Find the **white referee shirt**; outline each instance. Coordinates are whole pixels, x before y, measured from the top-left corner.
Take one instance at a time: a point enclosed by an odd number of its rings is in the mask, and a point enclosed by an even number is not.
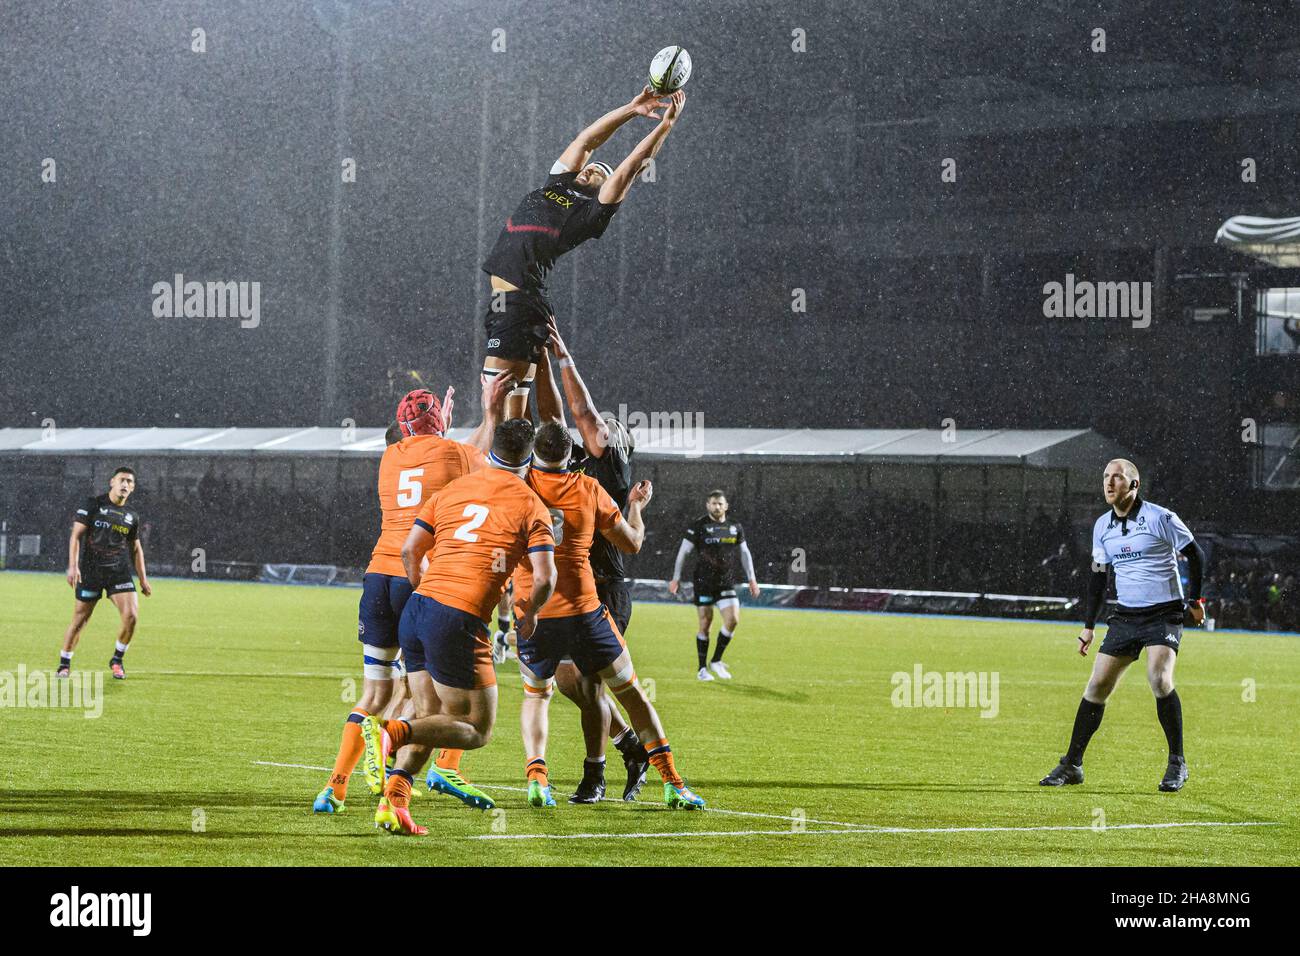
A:
[[[1138,496],[1130,513],[1123,520],[1110,509],[1096,520],[1093,531],[1092,557],[1097,565],[1114,566],[1118,603],[1126,607],[1139,608],[1184,599],[1177,563],[1178,553],[1194,540],[1191,532],[1173,511],[1143,500]]]

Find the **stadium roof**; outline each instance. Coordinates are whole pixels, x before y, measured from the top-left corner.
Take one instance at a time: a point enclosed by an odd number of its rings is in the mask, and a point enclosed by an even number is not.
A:
[[[639,455],[709,460],[742,458],[786,462],[826,462],[1017,465],[1034,468],[1081,468],[1093,470],[1112,457],[1128,457],[1123,449],[1091,430],[1041,430],[797,429],[686,428],[677,423],[656,427],[633,427]],[[384,449],[384,428],[301,428],[68,428],[47,434],[40,428],[0,428],[0,454],[113,455],[275,455],[378,456]],[[453,429],[451,438],[465,438],[470,429]]]
[[[1217,231],[1215,241],[1234,251],[1244,253],[1280,268],[1300,268],[1300,217],[1277,219],[1241,215],[1230,218]]]

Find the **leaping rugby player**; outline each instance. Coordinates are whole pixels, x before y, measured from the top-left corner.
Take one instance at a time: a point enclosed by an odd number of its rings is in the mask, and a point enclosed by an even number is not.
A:
[[[382,528],[365,573],[359,609],[358,638],[363,646],[363,693],[345,721],[334,768],[324,789],[315,798],[313,808],[318,814],[343,812],[349,779],[365,749],[360,727],[366,716],[382,714],[393,701],[395,688],[400,681],[398,621],[413,590],[401,557],[401,549],[423,503],[453,480],[487,466],[486,456],[509,382],[497,379],[485,381],[482,391],[483,421],[463,444],[444,437],[451,427],[453,389],[449,388],[442,402],[424,388],[409,392],[398,405],[396,418],[400,433],[387,446],[379,466],[378,494],[382,516]],[[372,792],[379,793],[383,783],[382,771],[367,764],[365,771]],[[452,772],[452,785],[464,783]]]
[[[577,135],[554,164],[543,186],[527,194],[507,221],[482,268],[490,276],[491,300],[485,319],[487,343],[483,372],[489,375],[508,373],[519,383],[507,402],[506,418],[528,418],[528,395],[553,311],[547,297],[546,278],[558,257],[589,239],[601,237],[646,162],[656,155],[683,108],[686,94],[679,90],[670,96],[661,116],[656,110],[665,105],[647,85],[632,101],[605,114]],[[616,168],[591,160],[592,153],[635,115],[658,119],[658,124]]]

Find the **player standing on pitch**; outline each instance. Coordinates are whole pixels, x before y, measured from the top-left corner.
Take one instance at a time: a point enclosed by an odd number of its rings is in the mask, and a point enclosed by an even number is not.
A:
[[[626,516],[633,482],[631,465],[634,443],[631,433],[617,418],[600,414],[556,326],[551,323],[549,344],[538,367],[537,405],[539,421],[564,423],[564,411],[550,365],[551,352],[559,365],[567,405],[575,420],[582,442],[574,445],[570,469],[592,476]],[[582,780],[570,803],[597,803],[605,796],[605,741],[611,740],[622,756],[627,776],[621,799],[634,801],[645,779],[650,759],[637,734],[623,718],[598,677],[582,674],[571,660],[565,659],[556,667],[555,682],[560,691],[580,708],[586,751]],[[624,554],[602,534],[593,536],[589,558],[599,600],[608,610],[620,634],[625,638],[632,613],[631,591]]]
[[[358,637],[363,649],[363,692],[345,721],[333,771],[312,805],[315,813],[343,813],[350,778],[365,749],[360,726],[367,716],[381,714],[394,703],[393,699],[402,689],[399,656],[398,623],[413,589],[400,554],[423,503],[452,481],[487,465],[486,456],[509,382],[498,379],[483,384],[481,402],[484,419],[463,444],[445,437],[452,424],[454,390],[449,387],[442,401],[426,389],[413,390],[403,397],[396,410],[396,425],[379,464],[377,495],[382,516],[381,531],[364,574],[358,613]],[[462,800],[486,797],[452,771],[447,774],[448,791]],[[377,795],[384,781],[378,767],[365,766],[368,784]]]
[[[1093,640],[1095,623],[1104,599],[1109,567],[1114,567],[1118,607],[1108,619],[1109,626],[1078,709],[1067,754],[1039,784],[1049,786],[1083,783],[1083,753],[1101,722],[1106,701],[1126,668],[1147,648],[1147,679],[1156,699],[1157,716],[1165,734],[1169,753],[1167,768],[1158,790],[1169,792],[1180,790],[1189,776],[1184,755],[1181,701],[1174,687],[1174,668],[1181,640],[1184,612],[1189,609],[1196,624],[1204,620],[1204,604],[1201,593],[1203,559],[1189,529],[1173,511],[1143,500],[1138,493],[1140,478],[1135,464],[1121,458],[1108,463],[1103,476],[1104,497],[1113,508],[1098,518],[1093,527],[1093,569],[1079,651],[1085,657]],[[1189,594],[1185,605],[1177,558],[1180,553],[1188,559]]]
[[[140,514],[125,504],[135,488],[135,472],[127,467],[120,467],[110,476],[109,493],[89,498],[76,512],[70,539],[67,579],[75,594],[74,614],[63,640],[57,677],[69,677],[73,653],[99,599],[105,592],[117,608],[121,619],[121,628],[109,666],[114,679],[126,679],[122,661],[132,639],[138,616],[138,600],[131,570],[133,564],[139,579],[140,590],[146,597],[152,593],[147,576],[143,548],[139,538]]]
[[[715,676],[730,680],[729,670],[721,658],[734,635],[739,619],[739,602],[734,585],[734,555],[739,554],[751,596],[757,598],[761,592],[755,576],[753,560],[741,524],[727,520],[728,503],[723,490],[713,490],[706,500],[707,514],[694,522],[687,530],[681,543],[668,589],[670,594],[677,595],[684,563],[688,555],[698,547],[699,553],[693,574],[694,602],[698,609],[699,629],[696,636],[699,667],[697,676],[700,681],[713,681]],[[708,660],[709,636],[714,606],[722,613],[722,623],[713,658]]]
[[[505,418],[528,418],[528,395],[553,311],[548,300],[545,281],[557,258],[583,242],[602,235],[645,163],[656,155],[681,112],[686,96],[680,89],[669,97],[662,115],[655,111],[664,105],[648,85],[632,101],[605,114],[577,135],[555,163],[543,186],[528,193],[510,216],[482,268],[490,276],[491,302],[485,319],[487,343],[483,372],[491,376],[506,371],[519,383],[507,403]],[[593,152],[634,115],[658,119],[657,125],[614,170],[605,163],[589,161]]]
[[[369,715],[361,723],[367,764],[384,776],[385,749],[398,750],[397,765],[386,776],[375,824],[393,833],[422,835],[428,831],[410,819],[409,802],[414,774],[422,768],[430,747],[470,750],[484,747],[490,739],[497,709],[497,689],[488,622],[514,566],[527,555],[536,585],[530,600],[516,605],[517,632],[521,641],[530,637],[555,584],[555,537],[549,512],[525,482],[533,454],[534,430],[531,421],[515,419],[496,426],[487,468],[454,480],[425,501],[401,550],[402,561],[415,591],[404,606],[398,634],[408,673],[408,683],[417,716],[382,722]],[[427,554],[427,570],[420,570]],[[477,804],[487,810],[492,802]]]

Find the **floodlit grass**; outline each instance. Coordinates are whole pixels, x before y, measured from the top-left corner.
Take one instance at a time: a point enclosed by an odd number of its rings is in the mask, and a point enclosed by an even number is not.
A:
[[[434,794],[415,799],[412,812],[432,832],[424,839],[393,838],[372,828],[373,799],[356,775],[342,816],[315,816],[309,807],[328,772],[334,760],[349,681],[360,677],[355,590],[159,580],[143,608],[124,683],[106,677],[117,613],[105,600],[83,638],[73,669],[104,672],[102,716],[87,720],[80,709],[0,708],[0,865],[612,864],[661,865],[1294,864],[1300,856],[1294,750],[1300,706],[1300,640],[1290,636],[1188,632],[1178,671],[1192,779],[1181,794],[1157,793],[1166,750],[1144,674],[1135,667],[1120,684],[1087,756],[1085,785],[1055,791],[1035,785],[1062,753],[1091,661],[1077,657],[1072,625],[748,609],[727,656],[735,680],[697,683],[693,607],[667,604],[637,604],[628,636],[641,679],[650,679],[680,768],[712,808],[703,814],[666,810],[653,769],[639,803],[534,810],[525,805],[517,709],[522,687],[513,662],[499,668],[501,705],[493,743],[466,756],[462,771],[498,799],[498,812],[484,814]],[[0,574],[0,676],[12,690],[19,668],[52,673],[73,597],[58,575]],[[923,671],[997,673],[997,708],[897,707],[891,676]],[[577,711],[558,695],[552,704],[550,764],[556,790],[569,792],[580,776],[582,753]],[[621,765],[611,747],[610,790],[621,793]],[[1278,825],[1138,828],[1129,825],[1205,823]]]

